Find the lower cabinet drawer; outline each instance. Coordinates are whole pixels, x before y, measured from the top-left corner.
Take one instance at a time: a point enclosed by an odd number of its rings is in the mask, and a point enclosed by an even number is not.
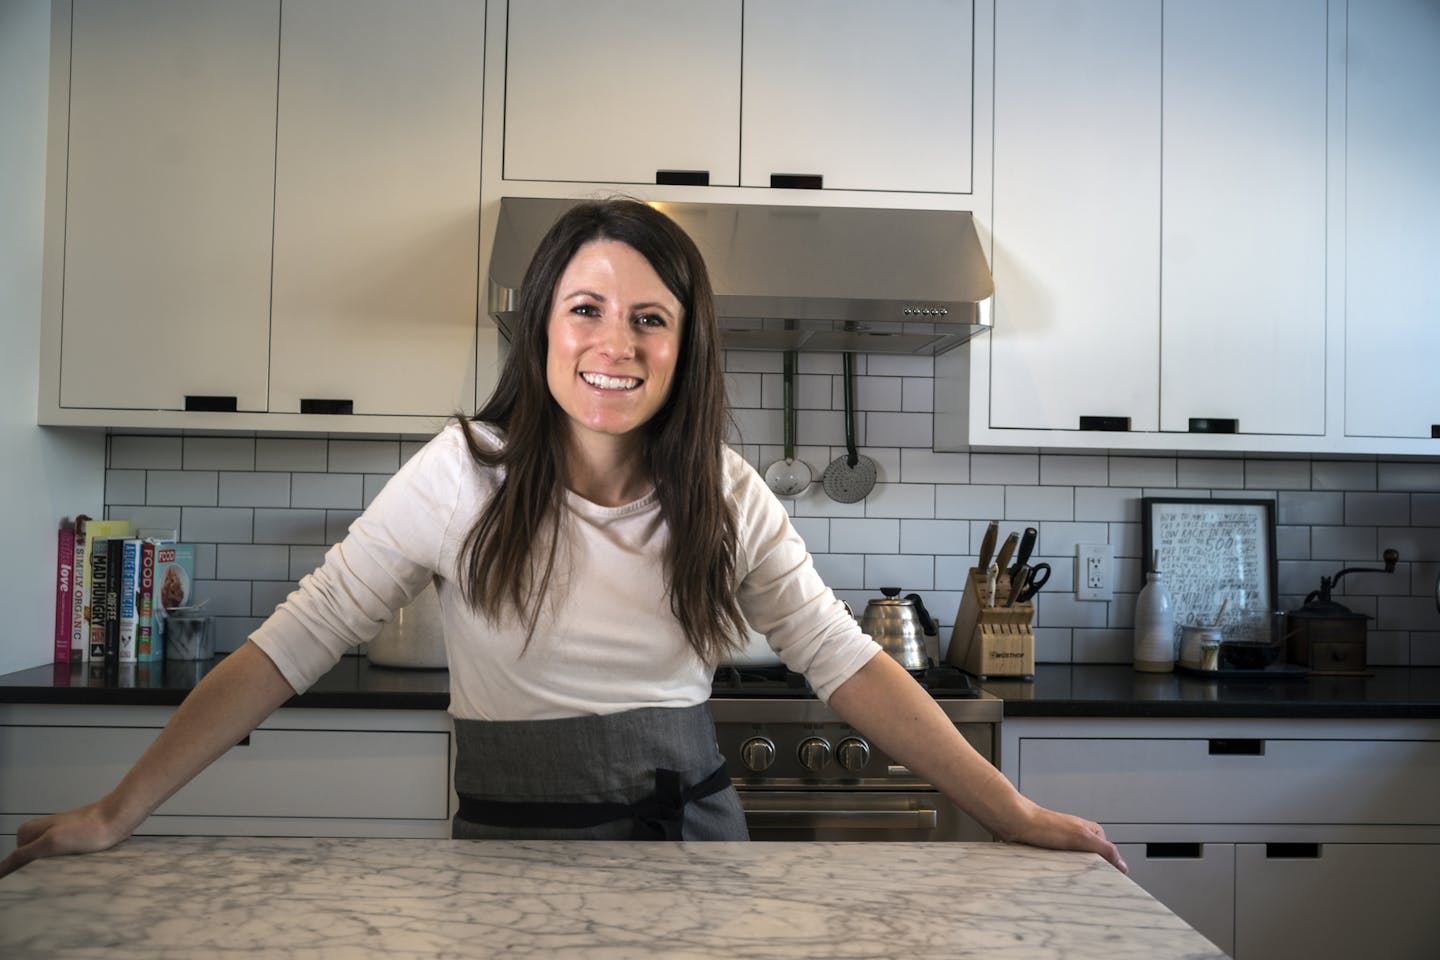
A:
[[[1018,787],[1038,803],[1106,823],[1349,823],[1423,825],[1440,823],[1440,808],[1433,799],[1440,794],[1440,742],[1415,740],[1191,739],[1023,738],[1019,746]]]
[[[1234,844],[1226,843],[1124,843],[1116,845],[1130,870],[1130,878],[1228,954],[1234,954]]]
[[[261,728],[220,758],[158,809],[157,815],[265,817],[445,819],[448,815],[450,742],[447,732],[294,730]],[[0,785],[0,814],[40,815],[92,802],[114,787],[160,731],[151,727],[37,726],[0,726],[0,756],[5,758],[6,775]]]

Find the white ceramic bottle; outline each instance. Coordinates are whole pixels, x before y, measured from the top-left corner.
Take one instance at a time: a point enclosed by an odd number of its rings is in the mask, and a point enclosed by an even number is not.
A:
[[[1137,598],[1134,631],[1134,669],[1143,672],[1172,672],[1175,664],[1174,617],[1170,595],[1159,570],[1154,570],[1147,575],[1147,581]]]

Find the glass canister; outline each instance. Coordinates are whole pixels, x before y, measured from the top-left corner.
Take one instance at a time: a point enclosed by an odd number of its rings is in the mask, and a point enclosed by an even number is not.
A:
[[[199,608],[188,608],[180,607],[170,610],[165,622],[165,656],[167,660],[182,661],[208,660],[214,657],[214,618],[202,613]]]

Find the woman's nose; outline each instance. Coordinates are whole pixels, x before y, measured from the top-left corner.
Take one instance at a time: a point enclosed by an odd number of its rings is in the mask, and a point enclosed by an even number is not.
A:
[[[600,348],[603,354],[613,359],[628,359],[634,356],[635,348],[635,335],[629,324],[622,319],[605,324],[601,332]]]

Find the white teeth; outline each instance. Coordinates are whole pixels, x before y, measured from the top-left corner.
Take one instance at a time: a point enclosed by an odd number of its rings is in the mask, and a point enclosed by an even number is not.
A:
[[[612,377],[599,374],[586,372],[581,374],[582,378],[589,384],[601,389],[614,390],[624,390],[631,389],[638,385],[640,381],[636,378],[620,377]]]

